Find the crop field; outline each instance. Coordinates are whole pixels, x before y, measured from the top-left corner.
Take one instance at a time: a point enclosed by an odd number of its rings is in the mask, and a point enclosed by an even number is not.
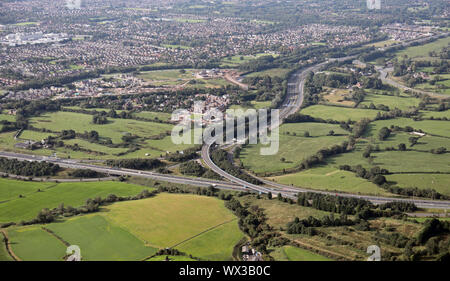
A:
[[[270,179],[283,184],[319,190],[334,191],[353,193],[380,195],[390,195],[377,185],[376,185],[364,179],[356,177],[354,173],[340,170],[338,168],[327,165],[328,166],[314,168],[304,171],[270,178]]]
[[[378,112],[377,110],[363,109],[358,109],[342,107],[332,106],[318,105],[314,105],[301,110],[301,113],[305,115],[309,115],[313,117],[321,118],[327,120],[329,119],[339,121],[346,121],[350,120],[354,121],[358,121],[364,118],[368,118],[372,119],[375,118]]]
[[[60,183],[41,190],[41,192],[35,192],[24,194],[23,198],[15,198],[0,204],[0,223],[13,222],[19,222],[22,220],[29,220],[35,218],[40,211],[44,208],[54,208],[58,206],[62,203],[66,206],[78,207],[84,204],[87,198],[91,198],[100,197],[104,198],[110,194],[114,194],[118,196],[124,196],[135,195],[147,188],[141,186],[118,182],[78,182],[74,183]],[[42,184],[36,184],[35,190],[42,186]],[[12,182],[8,184],[13,187],[16,183]]]
[[[276,248],[272,253],[271,251],[270,255],[275,258],[276,261],[330,261],[332,260],[328,258],[317,254],[297,247],[289,246],[284,246],[280,248]]]
[[[6,201],[15,199],[19,197],[19,195],[27,196],[29,194],[35,193],[39,190],[43,190],[49,187],[54,185],[54,183],[48,183],[32,182],[13,180],[8,179],[0,178],[0,204],[6,202]]]
[[[450,37],[446,37],[435,41],[431,43],[419,46],[410,47],[397,53],[397,58],[402,58],[406,55],[410,58],[412,58],[416,60],[423,60],[425,59],[430,60],[434,60],[434,58],[429,57],[429,52],[434,51],[439,51],[444,47],[448,46],[450,42]]]
[[[449,185],[450,179],[450,174],[395,174],[393,175],[388,175],[387,180],[391,182],[395,182],[399,187],[416,187],[422,189],[433,189],[442,194],[450,196],[450,189]]]
[[[329,147],[333,145],[340,144],[347,139],[343,135],[331,136],[327,136],[328,132],[332,129],[337,133],[343,131],[337,126],[331,126],[319,124],[307,124],[295,124],[283,125],[280,130],[280,139],[279,152],[274,155],[265,156],[260,154],[260,149],[265,146],[260,143],[256,145],[250,145],[244,148],[240,154],[240,158],[245,168],[257,173],[273,172],[291,168],[298,166],[302,160],[314,154],[321,149]],[[304,137],[301,131],[309,131],[312,137]],[[292,134],[286,135],[289,130],[293,133],[296,131],[299,133],[295,136]]]

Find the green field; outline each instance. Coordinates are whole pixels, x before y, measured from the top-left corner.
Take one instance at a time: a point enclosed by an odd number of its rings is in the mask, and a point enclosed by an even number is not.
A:
[[[246,77],[256,77],[261,76],[280,77],[284,77],[290,70],[291,69],[279,68],[272,68],[274,69],[270,69],[258,72],[253,72],[249,74],[246,75]]]
[[[425,118],[431,118],[429,117],[437,118],[441,118],[445,117],[449,119],[450,119],[450,110],[446,110],[446,111],[439,112],[433,111],[422,111],[424,119]]]
[[[439,51],[450,43],[450,37],[446,37],[435,41],[431,43],[419,46],[410,47],[404,50],[398,52],[397,55],[398,58],[402,58],[406,55],[410,58],[412,58],[418,60],[422,60],[426,59],[428,60],[432,60],[436,59],[434,58],[429,57],[429,52],[434,51]]]
[[[450,174],[396,174],[394,175],[388,175],[387,178],[388,181],[394,182],[400,187],[417,187],[421,189],[433,189],[442,194],[450,196],[450,185],[449,187],[450,179]]]
[[[172,256],[168,255],[170,256],[156,256],[147,260],[148,261],[166,261],[166,257],[170,258],[169,259],[169,261],[197,261],[186,256]]]
[[[156,253],[158,249],[146,245],[140,240],[121,227],[110,222],[101,215],[89,215],[70,219],[62,223],[57,223],[49,225],[47,227],[72,245],[77,245],[80,247],[83,260],[119,261],[122,260],[141,260]]]
[[[388,127],[388,128],[392,125],[402,127],[410,126],[416,130],[423,130],[425,133],[435,135],[437,136],[450,137],[450,122],[442,121],[422,120],[424,121],[414,121],[413,119],[403,118],[396,118],[398,119],[376,121],[370,124],[369,134],[377,136],[376,135],[382,127]]]
[[[55,237],[51,235],[47,232],[41,229],[41,226],[36,225],[27,227],[8,229],[8,234],[12,250],[20,259],[28,261],[62,261],[66,253],[66,246]]]
[[[256,199],[255,196],[244,196],[239,199],[242,205],[247,204],[251,206],[256,206],[263,209],[265,214],[267,218],[267,223],[276,229],[285,228],[287,224],[292,221],[297,217],[300,219],[305,219],[311,216],[318,218],[322,218],[324,216],[330,214],[327,212],[294,204],[293,205],[285,203],[275,199],[270,200],[266,199]]]
[[[204,259],[217,261],[218,260],[231,260],[230,251],[244,235],[239,230],[238,221],[234,220],[209,231],[193,239],[179,245],[176,248],[181,251],[192,255],[196,257],[201,257]]]
[[[368,118],[372,119],[375,118],[378,112],[377,110],[362,109],[358,109],[341,107],[320,105],[314,105],[301,110],[301,113],[305,115],[309,115],[313,117],[320,118],[327,120],[346,121],[350,120],[354,121],[358,121],[364,118]]]
[[[191,79],[195,76],[193,75],[199,70],[190,69],[186,69],[185,73],[179,72],[181,71],[176,69],[174,70],[164,70],[148,71],[142,72],[137,76],[147,81],[164,81],[182,79]]]
[[[354,173],[340,170],[337,168],[330,165],[323,167],[319,167],[296,173],[270,178],[270,179],[283,184],[292,185],[299,187],[308,188],[319,190],[335,191],[351,193],[371,194],[382,195],[389,195],[383,189],[372,183],[364,179],[356,177]]]
[[[303,249],[297,247],[289,246],[285,246],[280,248],[276,248],[273,252],[270,253],[271,256],[275,258],[276,261],[331,261],[331,259],[325,257]]]
[[[252,60],[259,58],[259,57],[272,55],[273,57],[277,57],[277,55],[264,53],[258,53],[260,54],[250,55],[238,55],[230,57],[227,57],[222,59],[220,67],[231,67],[231,68],[239,66],[241,64],[246,63]]]
[[[365,97],[363,102],[360,104],[368,106],[372,103],[376,106],[382,104],[387,106],[391,109],[398,108],[402,110],[406,110],[410,108],[411,107],[416,107],[420,104],[420,100],[416,98],[404,97],[389,96],[385,95],[370,94]]]
[[[16,117],[13,115],[4,114],[0,114],[0,121],[5,121],[14,122],[16,121]]]
[[[233,215],[229,210],[224,207],[223,202],[214,198],[189,195],[160,194],[155,198],[130,202],[123,202],[115,204],[111,207],[108,215],[115,223],[122,226],[127,229],[138,237],[146,241],[151,245],[160,248],[171,247],[208,229],[234,219]],[[152,217],[147,214],[154,214]]]
[[[120,143],[122,136],[129,133],[141,136],[142,137],[148,137],[158,135],[172,129],[172,125],[152,122],[147,122],[125,119],[117,119],[109,118],[110,123],[102,125],[92,123],[92,116],[90,115],[68,112],[55,112],[32,118],[30,122],[35,128],[46,128],[46,129],[59,132],[69,128],[80,133],[93,130],[97,131],[101,137],[110,139],[115,143]]]
[[[61,183],[45,189],[41,189],[41,192],[33,192],[25,194],[24,198],[15,198],[0,204],[0,223],[12,222],[19,222],[22,220],[29,220],[35,218],[40,211],[44,208],[54,208],[58,206],[62,203],[66,206],[78,207],[84,205],[87,198],[94,198],[99,196],[104,198],[110,194],[114,194],[118,196],[124,196],[135,195],[147,188],[141,186],[118,182],[78,182],[74,183]],[[12,181],[7,185],[1,185],[0,190],[5,187],[9,190],[20,183]],[[28,187],[31,191],[43,186],[41,184],[36,184],[36,187]]]
[[[141,200],[120,202],[104,207],[97,213],[69,218],[63,221],[44,225],[64,241],[71,245],[76,245],[80,247],[83,260],[142,260],[155,254],[158,249],[174,246],[187,254],[204,259],[219,260],[231,260],[234,246],[244,237],[238,227],[236,217],[225,207],[223,201],[210,197],[162,193],[152,198]],[[24,260],[59,260],[64,256],[66,247],[56,236],[42,230],[40,225],[23,227],[12,227],[8,229],[14,253]],[[154,260],[165,259],[165,256],[149,259]],[[186,257],[181,257],[181,260],[191,260]]]
[[[303,159],[314,154],[321,149],[329,147],[333,145],[340,144],[346,140],[345,132],[337,125],[333,125],[317,123],[301,123],[297,124],[287,124],[282,126],[280,130],[280,144],[278,154],[267,156],[261,155],[260,149],[265,146],[260,143],[256,145],[249,145],[243,149],[240,155],[240,159],[244,165],[245,168],[257,173],[282,171],[283,169],[287,169],[297,167]],[[330,130],[334,130],[336,134],[343,134],[335,136],[327,136]],[[309,131],[312,137],[303,137],[303,131]],[[290,131],[290,135],[286,134]],[[294,131],[297,135],[293,135]],[[282,160],[284,157],[284,163]]]
[[[0,178],[0,203],[10,200],[17,199],[21,195],[26,196],[30,194],[36,193],[39,189],[43,190],[51,186],[55,185],[54,183],[50,183],[30,182],[14,180]]]

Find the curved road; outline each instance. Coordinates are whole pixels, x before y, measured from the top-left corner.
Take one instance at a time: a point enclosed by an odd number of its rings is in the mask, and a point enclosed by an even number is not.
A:
[[[212,170],[226,179],[249,190],[255,191],[261,194],[266,194],[270,192],[273,194],[280,194],[284,197],[296,199],[298,193],[303,192],[310,192],[352,198],[356,198],[368,200],[375,204],[380,204],[397,201],[406,202],[413,202],[419,207],[423,208],[438,209],[450,209],[450,201],[441,201],[421,199],[414,199],[394,198],[375,196],[359,195],[343,193],[324,192],[320,191],[302,188],[297,188],[272,182],[261,178],[256,178],[268,186],[261,186],[249,183],[230,174],[223,170],[214,163],[209,155],[214,142],[207,142],[202,148],[202,157],[206,165]],[[288,92],[281,109],[280,118],[282,120],[299,111],[303,101],[304,86],[307,75],[311,72],[315,72],[331,61],[328,61],[305,69],[296,73],[289,79],[288,86]],[[356,56],[342,58],[336,60],[341,61],[353,58]]]

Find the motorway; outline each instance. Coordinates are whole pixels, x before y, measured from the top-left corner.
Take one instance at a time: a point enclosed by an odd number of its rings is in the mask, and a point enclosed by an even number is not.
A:
[[[398,201],[415,203],[419,207],[433,209],[450,209],[450,201],[442,201],[419,199],[409,199],[385,197],[376,196],[358,195],[354,194],[325,192],[302,188],[297,188],[272,182],[261,178],[256,177],[259,181],[263,182],[266,186],[261,186],[249,183],[230,174],[223,170],[214,163],[210,156],[211,149],[215,143],[211,141],[204,144],[202,148],[202,158],[208,167],[215,172],[231,182],[250,190],[263,194],[271,193],[276,194],[280,193],[283,197],[296,199],[298,193],[303,192],[310,192],[350,198],[357,198],[367,200],[375,204],[380,204]],[[304,69],[292,75],[288,82],[288,92],[283,103],[280,115],[280,121],[299,111],[303,102],[304,92],[304,86],[307,75],[311,72],[317,71],[326,64],[336,60],[332,60]],[[357,57],[355,56],[338,59],[338,61],[343,61]],[[271,130],[274,126],[278,126],[281,124],[271,124]]]

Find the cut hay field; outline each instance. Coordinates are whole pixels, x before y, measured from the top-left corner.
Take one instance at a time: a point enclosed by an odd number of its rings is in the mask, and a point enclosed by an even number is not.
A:
[[[342,107],[321,105],[314,105],[301,110],[301,113],[305,115],[309,115],[313,117],[320,118],[327,120],[329,119],[339,121],[346,121],[350,120],[354,121],[358,121],[364,118],[368,118],[372,119],[376,117],[376,116],[379,111],[375,110],[365,109],[359,109]]]
[[[326,257],[317,254],[297,247],[291,246],[282,246],[284,247],[274,249],[274,251],[270,253],[271,256],[275,258],[276,261],[332,261],[332,260]]]
[[[391,195],[376,185],[364,179],[356,177],[354,173],[340,170],[332,165],[314,168],[301,172],[269,178],[271,180],[284,184],[299,187],[309,188],[318,190],[335,191],[350,193],[356,193],[378,195]]]
[[[321,149],[333,146],[333,145],[340,144],[348,138],[343,135],[331,136],[327,136],[330,130],[334,130],[336,134],[346,134],[339,126],[326,124],[314,123],[302,123],[298,124],[287,124],[282,126],[280,130],[280,144],[278,154],[266,156],[260,154],[260,149],[264,146],[260,143],[256,145],[249,145],[243,149],[240,155],[240,159],[245,168],[257,173],[272,172],[280,171],[298,166],[302,160],[314,154]],[[311,137],[304,137],[302,133],[306,131],[310,132]],[[291,135],[286,135],[288,131]],[[297,134],[295,137],[293,133]],[[284,163],[282,160],[284,157]]]
[[[118,196],[124,196],[135,195],[145,189],[150,189],[136,185],[118,182],[78,182],[74,183],[61,183],[53,185],[47,188],[42,188],[40,192],[34,192],[39,188],[44,186],[40,182],[33,186],[26,184],[20,188],[31,190],[27,193],[25,193],[23,198],[15,198],[0,204],[0,223],[15,222],[19,222],[22,220],[29,220],[35,218],[40,211],[44,208],[54,208],[58,206],[62,203],[66,206],[78,207],[83,205],[88,198],[100,197],[104,198],[110,194],[114,194]],[[22,182],[16,182],[13,180],[4,180],[2,185],[0,185],[0,194],[6,194],[17,185],[21,185]]]

